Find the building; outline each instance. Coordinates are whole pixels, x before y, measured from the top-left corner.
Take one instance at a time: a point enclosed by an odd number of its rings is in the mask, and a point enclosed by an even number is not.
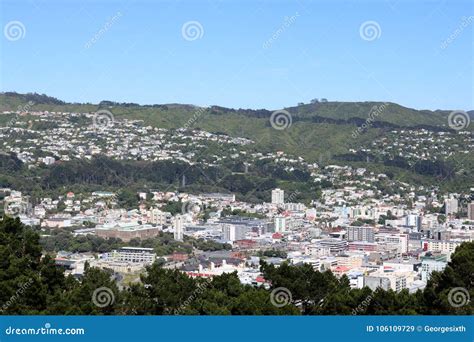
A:
[[[278,188],[277,188],[273,190],[272,189],[271,198],[272,204],[277,204],[275,205],[284,204],[284,190],[282,190]]]
[[[348,243],[348,250],[350,251],[357,252],[355,251],[364,252],[372,252],[377,251],[378,245],[378,244],[373,242],[359,241],[353,241]]]
[[[150,221],[148,221],[152,224],[161,225],[170,225],[172,222],[172,217],[171,213],[167,212],[164,212],[159,209],[155,208],[150,211]]]
[[[386,291],[390,289],[394,291],[399,292],[404,289],[408,289],[414,281],[415,272],[397,271],[392,270],[394,269],[383,269],[372,273],[369,275],[364,277],[364,286],[368,287],[374,291],[379,287]]]
[[[109,255],[110,261],[119,262],[136,263],[147,264],[151,264],[156,260],[156,255],[153,251],[153,248],[129,247],[123,247],[118,250],[113,250]]]
[[[242,227],[237,229],[238,233],[236,240],[244,239],[247,232],[254,232],[257,234],[263,234],[273,232],[274,225],[271,221],[253,218],[236,216],[221,218],[218,222],[223,233],[225,225],[230,225]],[[237,238],[240,236],[242,238]]]
[[[421,268],[421,277],[422,281],[427,282],[430,278],[430,276],[433,271],[437,271],[439,272],[443,271],[447,264],[447,262],[445,261],[436,260],[432,259],[425,259],[422,261]]]
[[[406,234],[377,234],[377,239],[378,241],[382,241],[390,244],[397,245],[399,249],[399,253],[407,253],[408,251],[408,235]]]
[[[127,242],[135,238],[141,239],[145,239],[152,238],[158,235],[161,230],[161,227],[154,227],[148,224],[143,225],[136,223],[108,223],[103,225],[95,227],[95,232],[97,236],[104,238],[118,238],[125,242]]]
[[[361,241],[374,242],[374,229],[373,227],[357,226],[351,226],[347,228],[347,240],[350,241]]]
[[[468,218],[469,220],[473,220],[474,222],[474,202],[472,202],[467,205],[468,209]]]
[[[330,255],[330,248],[327,246],[322,246],[318,244],[310,244],[312,245],[307,245],[305,248],[305,254],[308,255],[317,257],[328,256]]]
[[[318,241],[319,242],[317,243],[323,247],[326,247],[330,249],[331,254],[336,254],[342,252],[346,250],[348,245],[347,241],[339,239],[325,239]]]
[[[458,211],[458,200],[454,198],[450,198],[445,200],[445,212],[446,216],[456,214]]]
[[[449,254],[453,253],[458,246],[461,245],[462,241],[446,240],[426,240],[422,242],[423,249],[424,251],[433,252],[439,252]]]
[[[178,215],[174,217],[173,221],[174,235],[174,239],[178,241],[183,241],[184,229],[184,219],[182,215]]]
[[[412,228],[412,231],[417,232],[418,232],[421,230],[422,224],[422,220],[421,216],[417,215],[410,214],[405,217],[405,226]]]
[[[286,224],[287,218],[283,216],[275,216],[274,219],[274,224],[275,226],[274,231],[278,233],[285,232],[286,230]]]
[[[222,225],[224,240],[227,241],[233,242],[239,240],[245,240],[246,236],[247,233],[251,231],[251,227],[244,225],[239,225],[229,224],[227,223]]]
[[[49,156],[42,158],[42,162],[47,165],[51,165],[55,163],[55,158],[50,156]]]

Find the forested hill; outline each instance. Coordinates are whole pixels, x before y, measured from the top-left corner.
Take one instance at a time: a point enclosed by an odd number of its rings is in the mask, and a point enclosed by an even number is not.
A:
[[[314,99],[309,103],[283,108],[291,114],[294,121],[306,121],[334,123],[336,124],[357,123],[359,119],[365,120],[370,117],[376,122],[383,122],[396,127],[426,126],[447,127],[447,118],[452,109],[431,111],[427,110],[417,110],[405,107],[394,103],[369,101],[365,102],[340,102]],[[60,112],[79,111],[88,112],[104,108],[115,109],[118,115],[129,115],[129,119],[136,115],[140,118],[146,115],[154,114],[166,121],[166,115],[168,118],[187,116],[196,110],[196,106],[183,104],[164,104],[142,105],[135,103],[122,103],[111,101],[102,101],[98,104],[84,103],[68,103],[50,96],[35,93],[21,94],[13,92],[0,93],[0,111],[15,111],[28,105],[34,110],[62,111]],[[250,109],[235,109],[223,107],[216,105],[210,105],[206,113],[221,116],[229,114],[251,118],[260,119],[269,118],[274,111],[282,108],[252,110]]]
[[[117,121],[121,119],[143,120],[144,124],[158,128],[173,129],[184,127],[251,139],[256,142],[255,149],[259,152],[265,152],[282,150],[293,155],[303,156],[307,161],[335,160],[334,156],[347,154],[352,149],[359,149],[372,143],[379,137],[386,136],[387,132],[393,130],[426,128],[432,131],[445,131],[453,133],[457,132],[449,127],[448,122],[449,110],[439,110],[435,111],[410,109],[393,103],[377,102],[335,102],[324,99],[314,100],[308,104],[300,103],[295,106],[282,109],[234,109],[213,105],[204,108],[183,104],[140,105],[135,103],[119,103],[111,101],[103,101],[98,104],[81,103],[67,103],[47,95],[31,94],[0,93],[0,112],[15,111],[86,112],[92,113],[101,110],[109,110]],[[3,121],[8,122],[7,114],[0,117],[0,127]],[[281,117],[274,116],[275,110],[280,110]],[[472,132],[474,124],[465,128]],[[363,134],[354,134],[363,127]]]

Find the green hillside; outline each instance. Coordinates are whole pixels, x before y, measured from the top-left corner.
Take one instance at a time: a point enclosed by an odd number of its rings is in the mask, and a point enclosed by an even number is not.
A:
[[[333,155],[344,153],[353,148],[371,141],[385,130],[397,127],[413,127],[424,126],[448,130],[446,117],[450,111],[420,111],[404,107],[393,103],[371,102],[320,102],[285,108],[291,115],[292,125],[284,130],[275,130],[270,124],[271,110],[233,109],[213,106],[204,110],[190,105],[171,104],[153,105],[141,105],[130,103],[116,103],[105,100],[99,104],[70,104],[45,95],[31,94],[1,93],[0,98],[0,111],[16,110],[30,104],[31,111],[90,112],[105,109],[111,111],[116,119],[125,118],[139,120],[143,120],[145,124],[163,128],[178,128],[182,127],[197,128],[212,132],[218,132],[232,136],[239,136],[254,140],[258,149],[263,152],[281,150],[303,156],[310,161],[328,160]],[[374,120],[366,131],[354,138],[352,133],[370,117]]]

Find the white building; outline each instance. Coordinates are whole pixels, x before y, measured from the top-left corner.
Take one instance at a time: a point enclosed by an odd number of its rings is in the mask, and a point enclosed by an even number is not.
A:
[[[274,218],[275,232],[281,233],[286,231],[286,225],[287,221],[286,217],[282,216],[275,216]]]
[[[448,215],[452,215],[457,213],[458,211],[458,200],[454,198],[450,198],[445,200],[445,214]]]
[[[129,247],[123,247],[118,250],[114,250],[110,253],[110,257],[111,261],[117,262],[138,263],[147,264],[151,264],[156,260],[156,255],[153,251],[153,248]]]
[[[429,280],[430,276],[433,271],[443,271],[447,264],[447,262],[443,261],[434,260],[428,259],[422,260],[421,277],[422,281],[426,282]]]
[[[171,213],[162,211],[159,209],[155,208],[150,211],[150,223],[160,225],[167,225],[171,223],[172,217]]]
[[[174,233],[174,239],[178,241],[182,241],[183,240],[184,228],[184,221],[183,216],[179,215],[175,216],[173,221]]]
[[[282,190],[278,188],[277,188],[273,190],[272,191],[272,204],[284,204],[284,190]]]
[[[455,251],[456,247],[458,247],[464,241],[446,240],[426,240],[428,241],[423,241],[422,246],[423,246],[423,250],[431,252],[438,252],[450,255],[452,253]]]
[[[374,242],[374,228],[372,227],[358,226],[351,226],[347,228],[347,237],[348,241],[361,241]]]
[[[226,241],[233,242],[238,240],[242,240],[246,238],[246,234],[252,229],[250,227],[245,225],[231,224],[225,223],[227,224],[222,224],[222,228],[225,242]]]

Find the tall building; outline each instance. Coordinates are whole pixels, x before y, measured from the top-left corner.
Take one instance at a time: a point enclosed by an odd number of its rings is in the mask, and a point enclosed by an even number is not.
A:
[[[474,220],[474,202],[472,202],[468,204],[468,219],[470,220]]]
[[[251,231],[250,227],[245,225],[241,225],[227,224],[227,223],[222,225],[223,234],[224,236],[224,240],[227,241],[233,242],[238,240],[242,240],[246,238],[246,234]]]
[[[184,225],[184,221],[183,216],[179,215],[175,216],[173,221],[174,233],[174,239],[178,241],[182,241],[183,239]]]
[[[287,231],[286,230],[286,217],[282,216],[275,216],[274,221],[275,228],[274,231],[279,233]]]
[[[277,188],[273,190],[272,191],[272,204],[284,204],[284,190],[282,190],[278,188]]]
[[[450,198],[445,200],[445,214],[448,215],[452,215],[457,213],[458,211],[458,200],[454,198]]]
[[[160,211],[162,210],[155,208],[151,210],[150,211],[150,223],[160,225],[167,225],[171,224],[172,220],[172,215],[170,214],[172,213]]]
[[[347,228],[347,240],[350,241],[361,241],[374,242],[374,228],[372,227],[356,226],[351,226]]]
[[[405,225],[409,227],[412,227],[412,231],[417,232],[421,230],[422,220],[421,216],[412,214],[410,214],[405,217]]]

